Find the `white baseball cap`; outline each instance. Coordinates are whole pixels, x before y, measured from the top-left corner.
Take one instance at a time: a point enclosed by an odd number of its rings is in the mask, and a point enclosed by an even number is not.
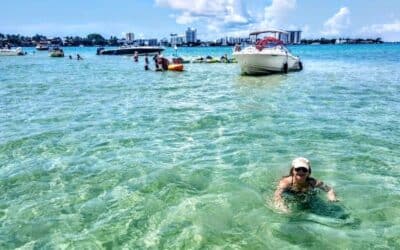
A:
[[[297,157],[299,158],[295,158],[292,162],[291,166],[294,168],[304,167],[305,168],[309,170],[310,170],[311,165],[309,160],[307,158],[301,157]]]

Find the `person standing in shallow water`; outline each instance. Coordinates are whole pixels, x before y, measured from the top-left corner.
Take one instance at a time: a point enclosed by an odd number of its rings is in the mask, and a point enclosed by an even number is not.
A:
[[[329,201],[338,201],[335,194],[334,190],[330,187],[326,185],[321,181],[317,180],[310,176],[311,174],[311,165],[309,160],[302,157],[298,157],[292,161],[291,168],[288,176],[283,177],[280,181],[275,192],[274,197],[274,201],[276,208],[284,212],[290,212],[283,198],[283,194],[287,193],[291,194],[295,196],[302,195],[306,195],[318,188],[326,192]]]
[[[147,53],[145,56],[145,64],[144,68],[145,70],[149,70],[149,61]]]
[[[159,54],[154,55],[153,60],[155,64],[155,70],[158,71],[159,69],[158,59],[160,55],[160,52],[157,53]]]

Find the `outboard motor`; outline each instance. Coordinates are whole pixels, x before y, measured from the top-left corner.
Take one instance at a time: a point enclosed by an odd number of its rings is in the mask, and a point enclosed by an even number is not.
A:
[[[98,55],[102,54],[101,53],[104,49],[104,47],[99,47],[101,48],[97,48],[97,50],[96,54]]]

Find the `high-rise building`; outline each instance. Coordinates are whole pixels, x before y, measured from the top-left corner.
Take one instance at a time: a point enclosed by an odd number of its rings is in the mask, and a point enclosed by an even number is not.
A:
[[[189,43],[196,43],[197,41],[197,30],[192,28],[188,28],[186,31],[186,42]]]
[[[288,33],[279,33],[277,38],[276,36],[275,38],[279,39],[285,43],[286,44],[300,44],[301,42],[301,31],[299,30],[295,31],[285,31]]]
[[[158,39],[154,38],[149,38],[151,39],[139,39],[135,40],[134,44],[137,46],[157,46],[158,44]]]
[[[125,37],[128,42],[130,42],[134,41],[134,33],[128,32],[130,33],[126,33]]]
[[[170,42],[171,46],[179,45],[179,46],[183,44],[184,40],[184,36],[179,36],[179,35],[175,33],[171,33],[170,35],[171,39],[170,37]]]
[[[288,39],[287,43],[292,44],[300,44],[301,42],[301,31],[299,30],[295,31],[286,31],[290,34],[288,34]]]

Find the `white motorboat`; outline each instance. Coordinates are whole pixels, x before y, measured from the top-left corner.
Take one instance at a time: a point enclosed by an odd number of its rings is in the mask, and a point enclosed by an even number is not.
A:
[[[50,49],[49,48],[48,43],[42,42],[38,43],[36,46],[36,50],[42,51],[46,51]]]
[[[25,54],[22,49],[23,48],[19,47],[15,49],[6,48],[0,49],[0,56],[14,56],[25,55]]]
[[[290,71],[302,70],[303,66],[300,58],[293,55],[290,52],[284,45],[282,41],[275,37],[281,34],[287,34],[287,32],[279,30],[266,30],[264,31],[259,31],[250,33],[250,40],[256,41],[255,43],[243,49],[236,46],[234,50],[233,55],[240,65],[242,74],[252,75],[267,74],[281,72],[286,73]],[[275,36],[267,36],[261,39],[257,39],[259,34],[271,33]]]

